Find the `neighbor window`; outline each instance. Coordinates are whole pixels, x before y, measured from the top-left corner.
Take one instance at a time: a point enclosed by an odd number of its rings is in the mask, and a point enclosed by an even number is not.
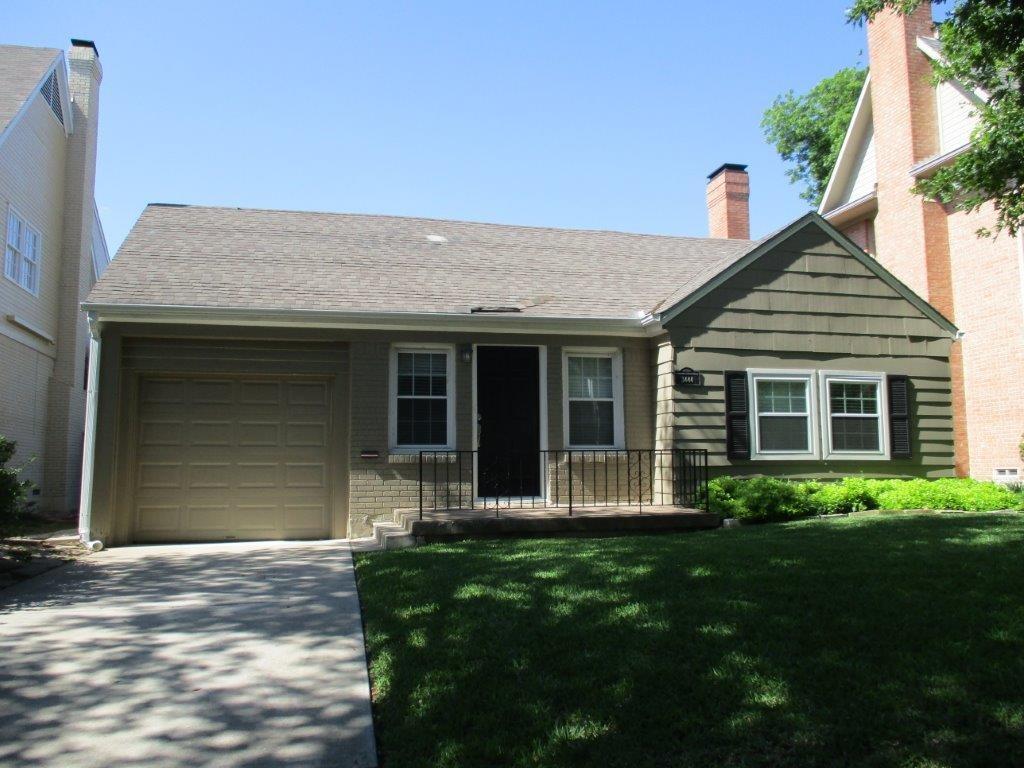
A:
[[[832,454],[859,456],[879,456],[885,453],[883,410],[883,378],[880,374],[848,376],[825,373],[823,377],[823,396],[827,410],[825,415],[828,452]]]
[[[26,223],[12,208],[8,215],[4,270],[5,276],[26,290],[34,294],[38,293],[41,241],[38,231]]]
[[[394,349],[392,356],[392,389],[393,393],[392,422],[392,446],[399,448],[446,448],[452,445],[453,424],[451,350],[439,349]]]
[[[778,374],[756,373],[752,375],[754,415],[755,453],[770,456],[774,458],[785,457],[813,456],[815,452],[814,438],[812,429],[813,393],[810,374]]]
[[[564,360],[566,388],[566,401],[565,414],[567,425],[566,443],[570,447],[588,447],[605,448],[622,447],[621,358],[618,352],[585,353],[572,351],[566,353]]]

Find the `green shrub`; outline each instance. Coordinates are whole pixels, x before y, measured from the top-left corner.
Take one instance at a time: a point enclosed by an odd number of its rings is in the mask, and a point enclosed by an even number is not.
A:
[[[871,509],[918,509],[984,511],[1008,509],[1024,509],[1024,490],[976,480],[947,478],[935,480],[888,480],[849,477],[833,482],[805,481],[790,481],[767,477],[720,477],[709,482],[710,511],[724,517],[731,517],[750,522],[759,522],[794,519],[808,515],[847,513]]]
[[[813,513],[807,503],[808,493],[798,484],[770,477],[736,478],[724,477],[713,480],[708,487],[711,501],[711,512],[752,522],[794,519]]]
[[[945,478],[931,481],[921,479],[893,482],[878,494],[878,507],[885,509],[922,509],[984,511],[1019,508],[1021,503],[1020,496],[1011,489],[994,483],[962,478]]]
[[[4,528],[20,514],[25,496],[31,485],[29,481],[19,479],[20,468],[8,466],[16,450],[16,443],[0,435],[0,529]]]

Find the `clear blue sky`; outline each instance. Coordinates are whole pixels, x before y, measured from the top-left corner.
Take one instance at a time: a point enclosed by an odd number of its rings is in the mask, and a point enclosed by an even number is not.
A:
[[[761,113],[775,95],[791,87],[801,91],[842,66],[864,62],[864,30],[844,23],[845,0],[621,3],[363,2],[113,2],[5,1],[2,42],[66,48],[70,37],[95,39],[103,65],[97,197],[111,249],[116,249],[148,201],[390,214],[705,236],[704,177],[721,162],[747,162],[752,176],[752,234],[763,235],[808,210],[759,128]]]

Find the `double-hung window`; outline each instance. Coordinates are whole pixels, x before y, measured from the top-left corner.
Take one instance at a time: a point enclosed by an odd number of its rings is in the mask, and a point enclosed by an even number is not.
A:
[[[38,231],[31,226],[10,207],[8,213],[4,268],[5,276],[32,294],[38,294],[41,247],[41,238]]]
[[[751,372],[751,387],[753,394],[753,449],[752,454],[754,458],[813,458],[816,453],[812,372],[756,372]]]
[[[621,353],[616,350],[601,351],[592,350],[566,350],[563,360],[563,372],[565,383],[565,444],[572,448],[623,448],[622,369]]]
[[[824,372],[822,376],[822,399],[827,410],[825,422],[826,457],[864,459],[884,457],[887,451],[885,436],[885,417],[884,376],[880,374],[853,374]]]
[[[828,460],[877,460],[890,456],[886,375],[881,373],[827,371],[749,370],[751,458],[765,460],[823,459]]]
[[[446,347],[412,348],[394,347],[391,356],[391,447],[398,449],[448,449],[454,445],[454,379],[452,350]]]

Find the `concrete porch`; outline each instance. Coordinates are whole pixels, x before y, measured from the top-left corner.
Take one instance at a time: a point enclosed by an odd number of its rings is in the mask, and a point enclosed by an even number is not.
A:
[[[475,538],[583,536],[608,536],[712,529],[721,526],[720,517],[697,509],[671,505],[633,505],[573,506],[571,516],[567,506],[543,506],[431,509],[407,509],[395,510],[390,521],[374,522],[374,536],[352,541],[353,550],[394,549],[436,542]]]

